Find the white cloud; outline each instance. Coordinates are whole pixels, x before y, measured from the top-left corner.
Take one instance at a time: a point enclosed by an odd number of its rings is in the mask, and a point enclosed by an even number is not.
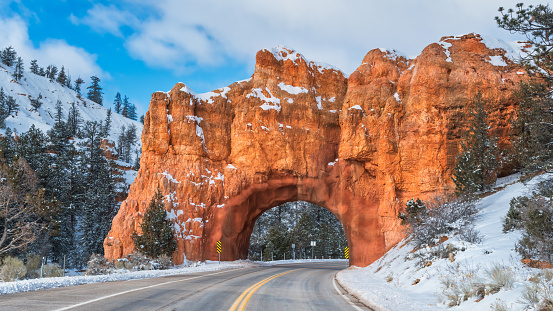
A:
[[[129,54],[153,67],[160,67],[178,71],[188,67],[216,66],[229,61],[247,63],[251,65],[256,51],[282,44],[294,48],[312,60],[326,62],[341,68],[346,72],[352,72],[360,64],[363,57],[369,50],[379,47],[393,48],[414,56],[430,43],[438,41],[442,36],[463,34],[475,32],[510,40],[515,38],[506,31],[499,29],[493,20],[499,6],[512,7],[520,0],[485,1],[477,0],[424,0],[418,1],[336,0],[290,0],[270,1],[248,0],[226,1],[211,0],[193,1],[171,0],[122,0],[119,7],[95,5],[81,21],[96,30],[121,36],[121,26],[129,26],[133,33],[125,38]]]
[[[137,25],[139,21],[136,17],[129,12],[120,10],[113,5],[105,6],[101,4],[97,4],[87,11],[87,15],[81,19],[72,14],[70,15],[69,19],[73,24],[78,25],[82,24],[90,27],[100,33],[109,33],[119,37],[122,37],[121,27],[133,25]]]
[[[37,59],[40,66],[45,67],[50,64],[54,64],[60,68],[63,64],[74,80],[79,76],[83,77],[85,80],[92,75],[96,75],[102,78],[109,78],[109,74],[103,71],[96,63],[97,56],[89,53],[82,48],[70,45],[64,40],[49,39],[39,43],[37,48],[29,38],[27,24],[20,18],[16,16],[12,18],[0,19],[0,48],[11,46],[15,49],[19,56],[23,58],[28,67],[30,60]]]

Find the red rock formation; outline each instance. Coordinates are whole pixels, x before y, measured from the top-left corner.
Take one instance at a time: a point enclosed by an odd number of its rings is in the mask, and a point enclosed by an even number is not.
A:
[[[407,200],[453,189],[451,175],[463,121],[463,111],[479,89],[491,106],[494,132],[502,137],[505,146],[509,118],[515,106],[512,91],[523,76],[502,49],[488,49],[478,35],[448,37],[426,47],[416,59],[408,60],[394,52],[376,49],[366,55],[361,66],[347,78],[338,70],[305,60],[300,54],[285,48],[258,51],[254,75],[249,79],[206,94],[196,95],[181,82],[168,93],[153,93],[142,136],[143,148],[141,167],[128,198],[122,205],[104,245],[107,258],[118,258],[135,251],[130,235],[138,229],[141,218],[158,185],[166,197],[166,206],[177,232],[178,249],[174,255],[175,261],[216,259],[215,242],[221,239],[223,247],[222,260],[246,258],[254,222],[263,212],[285,202],[299,200],[315,203],[333,212],[342,223],[350,246],[351,264],[365,267],[402,239],[402,231],[396,216]]]

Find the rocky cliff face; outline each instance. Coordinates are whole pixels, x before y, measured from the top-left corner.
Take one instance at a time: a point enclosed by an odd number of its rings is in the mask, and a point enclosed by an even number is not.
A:
[[[135,250],[130,235],[139,229],[139,223],[156,188],[160,187],[164,195],[169,217],[174,221],[178,244],[174,261],[216,259],[215,242],[221,240],[223,245],[222,260],[232,260],[246,257],[254,221],[266,210],[288,201],[303,200],[317,204],[332,211],[342,223],[351,249],[351,264],[362,266],[370,264],[402,238],[402,231],[396,216],[407,200],[453,189],[451,176],[463,123],[462,117],[471,99],[479,90],[490,105],[493,130],[507,146],[508,121],[516,105],[512,92],[525,75],[506,55],[507,49],[495,48],[474,34],[459,37],[447,37],[426,47],[416,59],[409,60],[393,51],[376,49],[369,52],[358,69],[347,78],[337,69],[309,61],[291,49],[279,48],[257,52],[255,72],[250,79],[204,94],[195,94],[181,82],[168,93],[153,93],[142,136],[143,150],[140,170],[127,199],[123,202],[104,244],[107,259],[119,258]]]

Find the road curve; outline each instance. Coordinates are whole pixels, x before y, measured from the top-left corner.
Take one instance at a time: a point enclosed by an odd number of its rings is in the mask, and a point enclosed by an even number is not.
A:
[[[83,285],[0,296],[0,310],[155,310],[290,310],[368,310],[334,283],[334,276],[337,271],[347,268],[343,261],[326,261],[328,262],[302,263],[226,270],[129,281],[121,281]]]

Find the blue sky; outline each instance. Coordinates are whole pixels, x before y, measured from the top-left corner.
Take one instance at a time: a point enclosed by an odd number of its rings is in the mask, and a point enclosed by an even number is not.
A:
[[[218,0],[130,0],[108,1],[84,0],[0,0],[0,48],[12,45],[28,64],[31,59],[38,59],[39,65],[46,67],[49,63],[67,67],[74,81],[80,75],[88,84],[90,75],[100,76],[104,90],[104,106],[111,106],[116,92],[128,95],[141,114],[146,112],[152,91],[169,91],[176,82],[184,82],[199,94],[248,78],[253,72],[256,52],[261,49],[284,45],[295,49],[311,60],[329,63],[349,74],[360,64],[364,55],[373,48],[382,47],[396,49],[411,57],[418,55],[425,46],[447,35],[456,35],[474,32],[512,42],[522,38],[497,28],[493,19],[499,6],[512,7],[519,1],[501,0],[419,0],[376,1],[372,0],[289,0],[271,1],[249,0],[222,1]]]

